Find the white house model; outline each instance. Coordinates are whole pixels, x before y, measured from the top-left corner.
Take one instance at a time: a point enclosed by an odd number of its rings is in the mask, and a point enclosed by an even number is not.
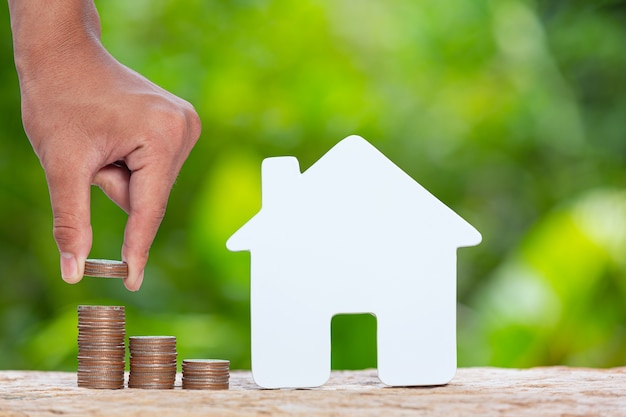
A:
[[[390,386],[442,385],[450,382],[456,371],[456,248],[477,245],[482,240],[479,232],[410,177],[362,137],[350,136],[337,144],[304,173],[300,172],[298,160],[293,157],[266,158],[262,164],[262,209],[227,241],[230,251],[251,251],[251,315],[252,371],[255,382],[264,388],[296,388],[322,386],[330,376],[330,326],[333,315],[347,313],[372,313],[377,319],[378,374],[381,381]]]

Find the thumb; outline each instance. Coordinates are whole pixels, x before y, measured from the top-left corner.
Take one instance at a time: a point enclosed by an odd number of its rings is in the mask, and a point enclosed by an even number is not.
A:
[[[92,240],[92,234],[90,222],[90,176],[77,172],[75,167],[56,167],[46,172],[53,214],[53,234],[60,253],[60,264],[62,278],[69,283],[75,283],[81,280],[84,270],[84,264],[91,248]]]

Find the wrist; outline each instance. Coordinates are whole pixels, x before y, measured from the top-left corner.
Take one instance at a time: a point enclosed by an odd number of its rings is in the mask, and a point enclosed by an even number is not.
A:
[[[9,8],[11,16],[15,62],[20,78],[36,76],[41,71],[48,71],[56,65],[60,65],[78,51],[91,49],[100,45],[100,23],[97,11],[92,0],[74,0],[52,1],[30,0],[9,0]]]

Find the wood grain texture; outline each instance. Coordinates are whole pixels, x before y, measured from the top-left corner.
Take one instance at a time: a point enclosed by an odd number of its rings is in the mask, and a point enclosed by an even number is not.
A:
[[[456,416],[626,416],[626,367],[602,370],[596,369],[557,367],[547,367],[522,370],[493,368],[461,368],[452,382],[446,386],[414,388],[389,388],[380,383],[374,370],[334,372],[326,385],[317,389],[281,390],[262,390],[255,385],[249,372],[235,370],[231,374],[231,389],[227,391],[193,391],[180,389],[180,374],[175,390],[96,390],[77,387],[75,372],[0,371],[0,416],[158,416]]]

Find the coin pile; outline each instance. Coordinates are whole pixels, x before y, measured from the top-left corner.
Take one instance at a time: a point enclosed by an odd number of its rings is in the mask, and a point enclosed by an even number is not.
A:
[[[125,354],[125,308],[121,306],[98,306],[78,305],[78,367],[77,378],[79,387],[107,389],[118,389],[124,387]]]
[[[228,360],[208,359],[191,359],[182,361],[182,385],[183,389],[200,389],[217,390],[229,388],[229,366],[230,362]]]
[[[125,262],[100,259],[87,259],[85,262],[84,275],[93,277],[114,278],[126,278],[128,275],[128,266]]]
[[[176,346],[176,338],[173,336],[133,336],[129,338],[130,360],[130,374],[128,384],[128,388],[161,389],[173,389],[176,376],[176,361],[177,357]]]

